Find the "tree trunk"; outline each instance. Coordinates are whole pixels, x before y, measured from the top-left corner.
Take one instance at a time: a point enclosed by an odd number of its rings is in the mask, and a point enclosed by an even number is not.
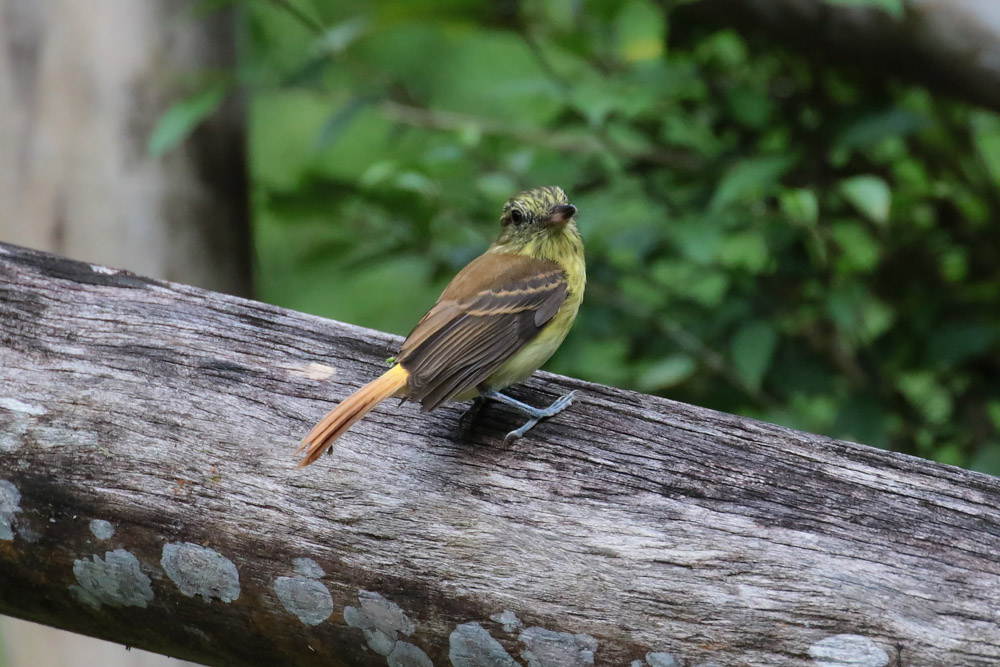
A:
[[[250,289],[250,253],[246,187],[243,113],[238,102],[225,106],[182,146],[158,160],[146,151],[150,134],[166,108],[190,90],[193,75],[235,66],[235,21],[232,12],[196,17],[197,1],[133,2],[129,0],[1,0],[0,5],[0,46],[8,56],[0,59],[0,238],[9,241],[220,291],[247,295]]]
[[[840,59],[909,79],[987,107],[1000,111],[1000,6],[995,0],[904,0],[905,12],[899,19],[879,9],[845,3],[834,3],[821,0],[700,0],[679,8],[675,17],[680,22],[691,16],[719,24],[734,24],[762,29],[798,47],[818,53],[825,59]]]
[[[398,338],[269,306],[7,246],[0,250],[0,612],[214,665],[320,664],[413,666],[752,665],[993,665],[1000,659],[995,593],[1000,585],[1000,480],[977,473],[639,394],[542,373],[516,395],[539,404],[570,389],[582,390],[580,402],[509,446],[502,439],[519,417],[493,404],[463,419],[461,405],[422,415],[414,405],[382,405],[339,441],[331,456],[297,471],[295,443],[334,402],[380,373]]]

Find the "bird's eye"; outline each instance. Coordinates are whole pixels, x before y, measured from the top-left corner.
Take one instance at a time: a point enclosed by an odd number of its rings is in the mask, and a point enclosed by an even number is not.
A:
[[[516,224],[523,222],[524,217],[522,212],[516,208],[511,211],[511,220]]]

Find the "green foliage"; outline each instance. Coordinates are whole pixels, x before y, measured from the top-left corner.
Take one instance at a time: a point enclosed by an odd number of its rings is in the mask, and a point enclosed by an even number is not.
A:
[[[876,176],[861,175],[848,178],[840,182],[839,189],[841,193],[859,212],[872,221],[881,225],[889,221],[891,198],[891,191],[884,179]]]
[[[229,81],[213,81],[201,90],[171,105],[159,120],[148,141],[148,151],[152,157],[157,157],[181,144],[202,122],[218,108],[223,101],[229,88]]]
[[[899,17],[905,13],[905,9],[904,0],[824,0],[831,5],[843,5],[859,7],[868,7],[882,10],[894,16]]]
[[[579,377],[666,394],[673,398],[1000,473],[1000,308],[1000,227],[1000,121],[996,116],[860,70],[835,68],[775,45],[692,23],[680,2],[668,13],[651,0],[577,2],[530,0],[517,4],[450,0],[323,3],[299,0],[293,14],[285,2],[248,4],[250,51],[239,73],[251,87],[251,163],[260,298],[347,321],[405,334],[456,271],[491,242],[503,200],[522,187],[559,183],[571,194],[587,246],[590,283],[577,326],[549,367]],[[887,1],[865,3],[894,12],[903,5]]]

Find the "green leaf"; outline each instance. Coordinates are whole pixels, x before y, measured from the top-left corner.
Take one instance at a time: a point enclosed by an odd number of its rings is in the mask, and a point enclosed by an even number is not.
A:
[[[916,411],[932,424],[942,424],[952,415],[953,403],[951,395],[937,380],[933,372],[925,370],[918,370],[901,373],[896,380],[896,386],[912,405]]]
[[[720,306],[729,289],[730,283],[727,273],[720,271],[705,271],[698,274],[698,281],[694,284],[685,286],[683,292],[693,300],[707,307],[711,308]]]
[[[749,385],[755,389],[759,388],[767,371],[770,366],[777,343],[777,334],[769,322],[762,320],[746,322],[737,331],[731,340],[731,352],[734,365]]]
[[[973,115],[971,120],[974,142],[982,159],[986,165],[994,183],[1000,186],[1000,120],[995,113],[978,112]]]
[[[812,190],[801,188],[784,191],[780,197],[780,202],[783,212],[795,222],[812,226],[819,220],[819,207],[817,197]]]
[[[336,141],[343,132],[349,127],[356,116],[360,112],[373,103],[373,99],[359,96],[350,99],[327,119],[319,133],[316,143],[316,152],[323,151]]]
[[[698,216],[677,221],[668,231],[677,247],[685,257],[695,263],[707,264],[712,262],[724,238],[722,228]]]
[[[967,276],[969,271],[968,260],[968,251],[964,248],[951,248],[940,253],[938,261],[941,274],[948,282],[955,283],[963,281]]]
[[[733,165],[722,178],[716,189],[709,207],[711,211],[717,212],[738,201],[746,201],[760,198],[774,187],[783,175],[798,159],[793,156],[784,155],[745,159]]]
[[[616,20],[619,56],[624,60],[633,63],[657,59],[662,56],[664,40],[664,11],[653,3],[642,0],[633,0],[624,5]]]
[[[689,148],[708,157],[713,157],[719,154],[724,146],[705,118],[679,115],[669,115],[662,120],[662,139],[666,143]]]
[[[400,169],[400,165],[398,161],[390,159],[371,163],[369,167],[363,172],[358,180],[359,184],[366,188],[377,188],[383,185],[392,178],[396,177]]]
[[[995,399],[987,402],[987,412],[994,427],[998,434],[1000,434],[1000,399]]]
[[[729,287],[729,277],[727,273],[712,267],[705,267],[689,262],[681,261],[661,260],[652,266],[638,281],[657,294],[662,294],[665,290],[680,297],[690,299],[712,309],[720,305]]]
[[[997,330],[994,326],[979,322],[946,322],[935,328],[929,335],[924,355],[927,365],[942,368],[949,368],[981,355],[986,355],[996,342],[998,337]]]
[[[766,239],[760,231],[745,231],[732,233],[724,237],[718,249],[717,256],[721,265],[731,269],[742,269],[754,274],[763,272],[768,262],[770,256]]]
[[[366,16],[358,16],[337,24],[327,29],[323,33],[315,42],[313,46],[314,53],[318,54],[337,55],[343,52],[361,36],[367,28],[369,22]]]
[[[874,269],[878,262],[881,248],[876,240],[861,224],[849,221],[835,223],[831,229],[831,235],[841,250],[841,255],[837,263],[837,268],[839,273],[865,272]]]
[[[828,432],[836,416],[839,405],[835,397],[828,395],[814,395],[798,393],[791,395],[788,406],[806,424],[806,430],[824,433]]]
[[[217,109],[224,99],[230,84],[228,80],[214,83],[209,87],[172,105],[161,117],[149,139],[147,150],[152,157],[159,157],[182,143],[197,127],[203,120]]]
[[[689,377],[696,369],[696,362],[687,355],[678,354],[666,357],[654,363],[639,375],[636,381],[636,387],[641,391],[647,392],[660,391],[679,384]]]
[[[746,42],[739,33],[731,29],[724,29],[715,32],[700,42],[697,47],[696,56],[699,60],[713,63],[717,63],[725,69],[735,70],[748,61],[748,50]]]
[[[967,458],[961,446],[956,443],[948,443],[940,444],[935,445],[934,457],[938,462],[954,466],[962,467],[966,467]]]
[[[995,476],[1000,476],[1000,442],[994,441],[986,444],[980,448],[971,461],[969,467],[974,470]]]
[[[397,188],[421,194],[425,196],[431,196],[438,193],[437,185],[433,181],[423,174],[417,171],[409,170],[401,173],[396,176],[394,180],[394,184]]]
[[[747,86],[729,88],[726,92],[726,97],[731,112],[736,120],[750,128],[761,129],[766,126],[774,114],[775,104],[772,98],[766,93]]]
[[[894,310],[874,296],[860,283],[851,283],[832,290],[827,299],[827,307],[829,314],[840,330],[847,342],[867,344],[875,340],[889,329],[895,318]]]
[[[880,177],[869,175],[862,175],[840,181],[839,189],[843,196],[864,215],[876,223],[883,224],[888,221],[891,207],[891,194],[888,184]]]
[[[835,145],[847,149],[868,148],[890,137],[903,137],[930,124],[927,117],[906,109],[893,108],[888,110],[865,115],[847,125],[838,135]]]

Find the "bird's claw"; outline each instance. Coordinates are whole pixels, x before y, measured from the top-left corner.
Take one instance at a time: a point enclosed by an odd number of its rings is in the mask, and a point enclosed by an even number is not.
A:
[[[510,432],[504,437],[504,443],[508,444],[520,438],[543,419],[547,419],[561,412],[571,405],[576,397],[577,392],[574,390],[559,398],[546,408],[540,409],[535,409],[531,417],[527,422],[517,429]]]

